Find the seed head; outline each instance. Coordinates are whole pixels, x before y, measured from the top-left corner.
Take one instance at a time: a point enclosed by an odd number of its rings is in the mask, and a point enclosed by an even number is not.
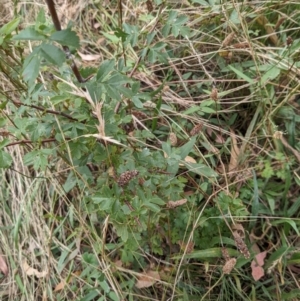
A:
[[[131,170],[133,171],[127,171],[121,174],[117,182],[120,187],[124,187],[128,182],[139,174],[140,173],[136,170]]]
[[[170,144],[173,146],[176,146],[177,144],[177,137],[175,133],[171,132],[169,135]]]
[[[227,261],[226,261],[224,266],[223,267],[223,273],[226,274],[230,274],[236,263],[236,258],[231,258]]]
[[[239,231],[234,231],[233,234],[236,245],[239,251],[243,254],[246,259],[250,258],[250,253],[247,246],[244,241],[243,239],[238,232]]]

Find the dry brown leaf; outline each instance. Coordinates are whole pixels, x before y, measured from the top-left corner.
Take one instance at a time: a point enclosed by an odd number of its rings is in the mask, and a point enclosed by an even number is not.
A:
[[[211,91],[210,98],[215,101],[219,100],[218,99],[218,92],[217,88],[213,87]]]
[[[216,131],[211,128],[207,128],[207,133],[210,137],[214,138],[214,140],[216,143],[223,144],[225,143],[225,139]],[[210,146],[212,147],[211,144]]]
[[[96,54],[84,54],[78,51],[77,53],[78,53],[82,60],[87,61],[92,61],[100,59],[101,56]]]
[[[268,37],[274,46],[276,46],[278,43],[279,42],[278,37],[275,31],[271,25],[269,25],[270,23],[265,15],[259,15],[256,19],[256,20],[259,24],[263,26],[268,34]]]
[[[156,282],[160,280],[160,276],[158,272],[156,271],[147,271],[149,272],[142,273],[138,279],[135,285],[138,288],[144,288],[152,286]]]
[[[73,279],[75,277],[71,276],[67,282],[63,279],[59,284],[57,284],[54,290],[54,292],[60,291],[65,287],[67,283],[70,283]],[[71,275],[74,275],[79,276],[81,273],[81,271],[76,271]]]
[[[117,178],[116,173],[114,167],[109,167],[107,172],[109,176],[115,179]]]
[[[276,31],[280,26],[286,19],[286,17],[281,17],[277,22],[274,28]]]
[[[188,254],[192,252],[193,252],[194,248],[194,242],[192,241],[187,242],[189,243],[182,242],[184,241],[179,240],[178,243],[180,246],[181,250],[185,251],[185,249],[187,254]]]
[[[150,13],[153,11],[153,5],[151,0],[147,0],[146,3],[149,14]]]
[[[57,284],[54,290],[54,292],[56,292],[60,291],[65,287],[66,283],[66,282],[67,281],[63,280],[58,284]]]
[[[252,242],[251,249],[252,252],[255,253],[255,254],[260,252],[260,248],[259,247],[256,243],[253,243],[253,239],[251,239],[251,234],[250,237],[250,241]]]
[[[46,277],[48,273],[47,272],[47,271],[40,272],[36,269],[33,268],[29,266],[26,260],[24,260],[22,266],[27,276],[36,276],[38,278],[42,278]]]
[[[182,200],[173,201],[169,201],[166,206],[168,207],[166,208],[174,208],[182,205],[186,203],[187,201],[187,199],[180,199]]]
[[[185,196],[190,196],[195,194],[196,193],[192,190],[186,190],[184,193]]]
[[[114,262],[117,267],[122,267],[123,266],[123,262],[121,260],[117,260]]]
[[[190,132],[190,136],[194,136],[198,134],[202,130],[203,124],[204,123],[200,123],[195,126],[194,127]]]
[[[4,256],[0,255],[0,269],[1,273],[3,273],[6,277],[8,274],[8,268],[6,262],[3,257]]]
[[[260,253],[255,256],[255,261],[259,266],[263,266],[264,264],[264,260],[267,254],[267,251],[264,251]]]
[[[218,52],[219,56],[223,57],[227,57],[228,56],[230,51],[226,50],[221,50]]]
[[[230,162],[228,167],[228,171],[232,171],[236,169],[238,166],[238,160],[240,152],[240,149],[237,144],[237,140],[235,135],[233,131],[233,130],[230,131],[231,141],[232,139],[231,153]]]
[[[103,45],[104,43],[105,45],[106,39],[103,37],[99,38],[96,42],[96,45],[99,46]]]
[[[100,28],[101,27],[101,23],[97,22],[93,24],[93,28],[96,29]]]
[[[293,43],[293,37],[292,39],[289,35],[286,40],[286,45],[289,46]]]
[[[197,161],[193,158],[189,156],[186,156],[184,160],[185,162],[190,163],[197,163]]]
[[[193,158],[190,156],[186,156],[184,159],[185,162],[188,163],[197,163],[197,161]],[[164,153],[164,158],[168,158],[169,157],[167,153],[165,151]],[[186,166],[182,163],[180,163],[179,166]]]
[[[133,115],[138,118],[138,119],[143,121],[144,120],[148,119],[148,115],[145,113],[141,111],[132,111],[132,115]]]
[[[244,238],[245,236],[245,231],[243,225],[239,223],[234,223],[236,224],[232,225],[232,230],[234,230],[238,231],[241,237]]]
[[[249,48],[250,46],[248,42],[243,42],[241,43],[237,43],[232,45],[233,48],[241,49],[244,48]]]
[[[265,251],[256,255],[251,264],[252,274],[254,280],[257,281],[262,277],[264,276],[264,270],[262,267],[264,264],[264,260],[266,256],[267,252]]]
[[[225,47],[229,45],[232,41],[235,35],[234,31],[233,33],[232,31],[223,41],[222,46]]]
[[[290,145],[284,137],[285,136],[281,135],[280,139],[285,147],[289,149],[294,155],[300,164],[300,153]]]

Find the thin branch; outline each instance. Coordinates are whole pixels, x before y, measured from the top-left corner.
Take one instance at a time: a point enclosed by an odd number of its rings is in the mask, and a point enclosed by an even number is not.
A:
[[[65,51],[66,55],[66,57],[72,61],[71,66],[71,68],[74,74],[78,81],[78,82],[83,83],[87,82],[90,78],[92,76],[85,78],[82,77],[76,64],[72,57],[72,55],[70,51],[68,46],[63,46],[63,50]],[[45,0],[46,3],[48,7],[50,15],[51,15],[53,23],[57,31],[61,31],[61,25],[57,15],[56,9],[53,0]]]
[[[31,144],[35,143],[35,142],[25,139],[27,140],[22,140],[10,143],[5,146],[5,147],[17,145],[22,144]],[[36,141],[39,143],[44,143],[58,141],[54,138],[49,138],[47,139],[42,140],[40,141]]]
[[[77,119],[65,113],[53,110],[47,109],[34,105],[30,105],[22,103],[17,101],[13,101],[14,104],[19,107],[20,105],[24,106],[37,109],[37,110],[52,114],[56,115],[60,115],[69,119],[73,121],[78,121]]]

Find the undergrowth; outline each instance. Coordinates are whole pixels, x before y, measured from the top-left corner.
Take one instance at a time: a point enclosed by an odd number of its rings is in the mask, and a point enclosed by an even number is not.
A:
[[[57,1],[56,8],[48,1],[6,3],[0,30],[1,118],[0,166],[2,175],[1,198],[0,296],[2,300],[299,300],[299,218],[300,196],[299,89],[300,5],[295,1],[277,1],[241,2],[216,0],[166,1]]]

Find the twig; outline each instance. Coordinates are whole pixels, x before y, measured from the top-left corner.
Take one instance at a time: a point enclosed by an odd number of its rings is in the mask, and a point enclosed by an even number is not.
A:
[[[23,104],[23,103],[17,101],[13,101],[14,104],[19,107],[20,106],[24,106],[37,109],[37,110],[52,114],[56,115],[60,115],[69,119],[73,121],[79,121],[75,118],[74,118],[67,114],[62,112],[60,112],[53,110],[47,109],[34,105]]]
[[[22,140],[10,143],[5,146],[5,147],[12,146],[20,144],[31,144],[35,143],[35,142],[25,139],[27,140]],[[47,139],[42,140],[40,141],[36,141],[39,143],[44,143],[58,141],[54,138],[49,138]]]
[[[63,49],[66,54],[67,59],[70,59],[71,61],[71,68],[74,74],[78,81],[78,82],[83,83],[87,82],[91,77],[92,76],[86,77],[88,78],[83,78],[80,73],[78,68],[73,58],[68,46],[63,46]],[[60,22],[58,18],[54,2],[52,1],[54,0],[45,0],[46,3],[48,7],[54,25],[56,30],[59,31],[63,30],[61,28]]]

